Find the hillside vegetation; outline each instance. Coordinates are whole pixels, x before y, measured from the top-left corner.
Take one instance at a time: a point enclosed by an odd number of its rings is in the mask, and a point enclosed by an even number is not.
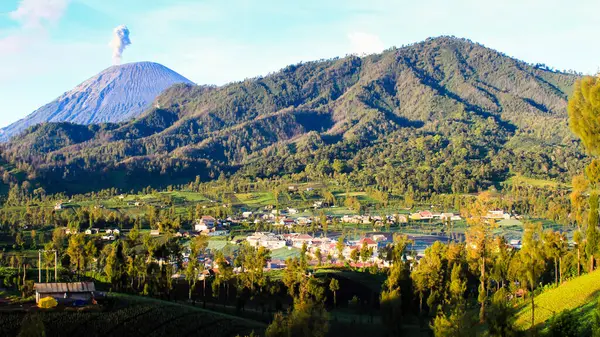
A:
[[[292,174],[300,178],[344,174],[350,183],[362,186],[377,184],[381,189],[401,194],[415,189],[425,193],[472,192],[506,180],[514,174],[540,179],[563,181],[580,171],[585,157],[567,127],[566,101],[578,76],[556,72],[530,65],[470,41],[449,37],[442,37],[360,58],[355,56],[291,65],[276,73],[219,87],[184,85],[175,85],[158,97],[154,108],[135,120],[83,130],[66,123],[34,128],[3,148],[2,157],[26,174],[31,186],[40,186],[51,192],[81,192],[110,187],[128,187],[163,186],[199,178],[204,181],[230,175],[253,178],[269,178]],[[13,174],[3,177],[14,185],[24,182]],[[54,133],[48,142],[49,129]]]
[[[597,300],[600,295],[600,271],[597,271],[572,279],[553,289],[548,290],[535,297],[535,325],[543,325],[554,315],[566,310],[576,310],[578,317],[582,318],[589,314],[596,306]],[[531,302],[521,308],[518,313],[516,322],[517,326],[524,330],[528,329],[531,325]]]

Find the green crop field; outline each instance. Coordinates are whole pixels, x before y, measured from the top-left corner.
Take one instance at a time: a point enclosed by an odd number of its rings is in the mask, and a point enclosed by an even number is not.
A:
[[[274,250],[271,251],[271,255],[272,259],[286,260],[286,259],[290,258],[299,257],[300,255],[300,250],[296,248],[292,248],[288,249],[288,247],[278,249]]]
[[[9,312],[0,314],[0,336],[40,335],[43,330],[45,336],[157,336],[226,336],[247,335],[254,331],[258,333],[264,330],[264,326],[260,323],[184,305],[145,298],[122,295],[115,295],[110,298],[115,303],[113,308],[100,311],[72,311],[56,309],[39,310],[28,313],[22,311],[16,312]]]
[[[260,207],[268,205],[272,205],[275,204],[275,200],[273,194],[269,192],[260,192],[258,193],[239,193],[235,194],[240,203],[245,204],[251,207]]]
[[[185,199],[190,202],[204,202],[209,201],[208,199],[201,194],[196,192],[177,191],[175,192],[162,192],[161,194],[165,195],[169,195],[175,198],[181,198]]]
[[[598,297],[600,293],[600,271],[596,271],[563,283],[558,287],[544,292],[535,298],[535,325],[542,325],[555,314],[557,314],[565,310],[577,310],[577,317],[584,317],[591,314],[591,312],[596,305]],[[527,303],[522,306],[518,312],[516,324],[520,328],[524,330],[530,327],[531,321],[531,304]]]

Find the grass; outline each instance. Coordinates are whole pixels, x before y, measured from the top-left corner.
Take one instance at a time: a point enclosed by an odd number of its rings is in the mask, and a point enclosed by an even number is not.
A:
[[[169,195],[176,198],[180,198],[185,199],[190,202],[205,202],[209,201],[208,199],[201,194],[196,192],[177,191],[175,192],[161,192],[161,194],[165,195]]]
[[[273,205],[276,203],[273,194],[270,192],[258,192],[254,193],[239,193],[235,194],[236,198],[238,199],[240,203],[245,204],[250,207],[260,207],[268,205]]]
[[[212,250],[216,250],[220,251],[223,250],[228,243],[227,241],[219,240],[209,240],[208,243],[208,249]]]
[[[300,257],[300,250],[296,248],[291,248],[289,249],[286,247],[274,250],[271,251],[271,255],[272,259],[276,259],[285,260],[288,258]]]
[[[352,197],[356,197],[359,201],[363,202],[372,203],[379,203],[379,201],[371,197],[365,192],[360,191],[357,191],[353,192],[345,193],[347,192],[341,192],[335,193],[335,197],[337,198],[349,196]]]
[[[556,288],[548,290],[535,297],[535,317],[534,324],[537,326],[542,326],[554,315],[566,310],[576,310],[576,317],[585,317],[591,314],[600,294],[600,270],[576,278],[566,282]],[[518,312],[516,323],[519,328],[524,330],[529,328],[531,323],[531,304],[527,303],[522,306]]]
[[[527,185],[535,187],[542,187],[540,188],[549,187],[553,188],[560,187],[567,187],[567,185],[552,180],[538,179],[520,176],[521,175],[516,175],[504,181],[504,184],[509,185]]]

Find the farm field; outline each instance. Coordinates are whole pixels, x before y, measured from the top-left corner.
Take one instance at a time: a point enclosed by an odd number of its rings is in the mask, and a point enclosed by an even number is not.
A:
[[[92,311],[88,312],[63,310],[35,311],[28,314],[24,312],[0,313],[0,336],[16,336],[24,333],[28,335],[40,335],[41,330],[45,332],[45,336],[80,336],[84,335],[88,337],[99,336],[213,336],[217,337],[224,336],[249,335],[252,331],[261,332],[265,327],[260,323],[184,305],[152,299],[123,295],[111,295],[110,300],[115,303],[113,308],[103,311]]]
[[[271,258],[274,259],[285,260],[289,258],[293,258],[301,256],[300,255],[300,250],[296,248],[292,248],[288,249],[288,247],[283,247],[285,248],[282,248],[271,251]]]
[[[513,176],[502,183],[509,186],[516,185],[527,185],[537,187],[567,187],[569,185],[556,182],[552,180],[538,179],[521,176]]]
[[[238,193],[234,195],[239,201],[240,204],[244,204],[250,207],[263,207],[267,205],[275,205],[275,198],[271,192],[256,192],[252,193]]]
[[[535,297],[535,325],[540,326],[544,325],[554,314],[558,314],[565,310],[576,310],[576,317],[582,317],[590,316],[597,303],[598,298],[600,294],[600,271],[596,271],[589,274],[584,275],[566,282],[556,288],[548,290]],[[529,302],[523,304],[518,312],[516,323],[519,328],[523,330],[530,328],[531,318],[531,305]]]

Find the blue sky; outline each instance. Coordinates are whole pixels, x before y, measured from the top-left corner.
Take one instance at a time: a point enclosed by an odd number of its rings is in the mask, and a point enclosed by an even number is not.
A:
[[[151,61],[162,63],[199,84],[222,84],[276,71],[288,64],[355,53],[379,52],[386,48],[416,42],[431,36],[450,35],[467,38],[531,63],[544,63],[559,69],[572,69],[586,73],[596,73],[600,65],[600,45],[596,36],[600,29],[600,0],[507,0],[499,1],[477,0],[360,0],[217,0],[0,0],[0,128],[19,119],[112,64],[112,54],[108,45],[114,27],[125,23],[131,32],[132,45],[125,50],[122,62]]]

